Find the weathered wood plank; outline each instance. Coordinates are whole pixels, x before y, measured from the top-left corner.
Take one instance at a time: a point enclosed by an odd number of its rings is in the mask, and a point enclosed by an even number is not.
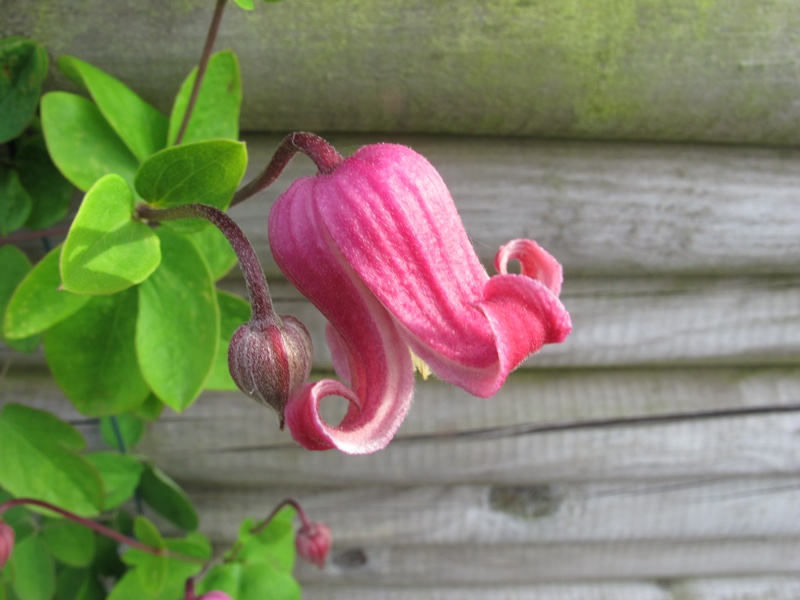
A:
[[[429,600],[666,600],[796,600],[800,595],[800,579],[784,577],[751,577],[753,578],[663,580],[656,582],[631,581],[617,582],[598,581],[589,583],[571,584],[567,583],[521,586],[499,585],[489,586],[414,586],[407,582],[402,587],[307,584],[303,585],[303,597],[307,600],[416,600],[422,598]]]
[[[757,148],[599,143],[439,137],[378,137],[374,135],[334,135],[329,138],[346,155],[362,145],[382,140],[406,143],[427,156],[441,173],[450,188],[467,229],[482,260],[490,266],[499,246],[518,236],[535,238],[564,264],[568,283],[581,275],[604,276],[670,274],[712,276],[777,273],[797,274],[800,261],[800,205],[798,201],[800,150]],[[230,211],[254,244],[271,278],[279,274],[267,247],[267,216],[273,200],[295,179],[315,172],[309,160],[297,157],[271,189]],[[250,164],[245,181],[256,175],[267,163],[280,140],[279,136],[247,135]],[[26,245],[34,256],[42,253],[38,241]]]
[[[452,194],[467,229],[481,258],[490,266],[499,247],[515,237],[535,238],[564,264],[568,281],[579,275],[634,273],[689,273],[698,274],[797,273],[800,260],[800,204],[797,200],[800,178],[797,168],[800,150],[631,144],[544,142],[503,139],[408,137],[388,139],[409,145],[427,157],[441,173]],[[274,200],[295,178],[315,173],[309,160],[297,157],[270,190],[230,211],[259,250],[268,273],[277,273],[267,249],[266,226],[268,210]],[[277,136],[246,136],[250,158],[249,179],[268,163],[280,140]],[[346,154],[381,137],[330,135],[330,141]]]
[[[647,424],[603,423],[580,426],[512,428],[480,433],[405,437],[403,429],[388,448],[373,455],[354,457],[332,452],[313,453],[297,448],[286,435],[276,442],[267,428],[261,442],[245,442],[255,439],[245,426],[231,427],[223,421],[192,420],[190,412],[183,420],[163,420],[153,427],[142,449],[179,480],[228,485],[266,485],[279,481],[286,484],[345,485],[409,485],[427,483],[548,483],[573,480],[634,479],[705,476],[742,476],[796,473],[800,467],[800,447],[797,443],[800,411],[719,418],[661,420]]]
[[[523,365],[530,368],[637,367],[654,365],[675,366],[735,365],[739,366],[796,365],[800,349],[800,276],[777,276],[766,278],[714,279],[571,279],[566,282],[562,298],[572,317],[573,332],[565,343],[546,347]],[[315,350],[315,368],[319,370],[331,369],[331,361],[324,335],[325,318],[284,279],[271,282],[276,308],[280,314],[293,314],[305,323],[311,333]],[[43,354],[29,355],[13,354],[13,363],[21,366],[42,365]],[[227,288],[246,296],[243,283],[236,278],[225,284]],[[8,359],[10,351],[0,345],[0,360]]]
[[[242,124],[248,130],[407,131],[627,139],[688,140],[793,144],[799,141],[794,32],[800,22],[800,6],[786,0],[708,2],[703,0],[677,0],[666,4],[634,0],[609,6],[592,2],[499,2],[474,4],[459,2],[340,0],[299,0],[246,13],[231,7],[223,23],[218,48],[233,47],[240,56],[246,95]],[[55,3],[42,10],[34,0],[4,0],[0,35],[30,34],[46,44],[52,55],[74,54],[116,74],[167,112],[177,87],[198,59],[213,7],[209,1],[193,0],[177,4],[146,0],[121,8],[96,0],[73,4]],[[65,84],[60,76],[52,84]]]
[[[800,568],[800,537],[775,540],[734,539],[707,541],[671,541],[522,545],[491,545],[473,544],[451,545],[360,546],[334,553],[330,565],[321,571],[305,564],[299,566],[298,575],[303,582],[329,585],[390,586],[446,586],[497,585],[504,586],[547,583],[628,580],[636,581],[718,577],[781,576],[796,578]],[[680,583],[676,581],[675,590],[680,591]]]
[[[409,544],[497,545],[581,542],[626,542],[656,540],[765,539],[800,538],[800,473],[784,477],[722,478],[700,478],[634,482],[630,481],[567,482],[529,485],[523,480],[513,485],[449,485],[324,488],[302,487],[191,487],[187,489],[201,516],[203,530],[215,542],[224,544],[234,542],[241,521],[248,517],[260,519],[286,496],[298,499],[312,519],[322,520],[332,528],[337,550],[357,545],[390,546]]]
[[[797,369],[689,369],[665,370],[560,371],[516,374],[495,398],[486,400],[471,397],[439,382],[418,382],[416,400],[396,440],[387,450],[370,457],[353,458],[329,453],[310,453],[296,448],[287,433],[278,431],[274,414],[236,393],[207,393],[182,416],[164,415],[151,429],[142,448],[179,479],[198,482],[259,485],[278,481],[297,484],[388,483],[403,485],[421,481],[433,483],[506,483],[617,478],[795,473],[800,463],[800,453],[796,442],[797,412],[779,412],[796,409],[800,400],[800,377]],[[81,419],[42,371],[10,370],[0,384],[1,401],[17,401],[53,410],[78,423],[86,435],[96,439],[96,423]],[[332,398],[329,417],[332,421],[341,407]]]

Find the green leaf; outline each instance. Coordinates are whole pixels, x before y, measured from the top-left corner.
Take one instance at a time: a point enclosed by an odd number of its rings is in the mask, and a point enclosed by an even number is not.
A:
[[[186,580],[200,572],[204,564],[211,557],[211,547],[207,540],[204,536],[194,533],[189,535],[184,539],[172,539],[166,540],[165,545],[168,551],[175,554],[196,559],[191,562],[173,556],[167,559],[167,577],[160,592],[153,594],[147,591],[142,584],[138,571],[142,563],[147,565],[150,555],[135,549],[128,550],[123,557],[126,563],[135,566],[117,582],[107,600],[173,600],[183,597]]]
[[[202,253],[208,263],[215,281],[217,281],[226,275],[237,263],[237,257],[225,235],[215,226],[209,226],[188,235]]]
[[[18,169],[20,181],[33,200],[33,208],[25,224],[29,229],[40,229],[48,227],[63,219],[67,214],[75,189],[70,182],[63,177],[51,160],[42,136],[38,135],[23,139],[20,144],[15,159]]]
[[[56,600],[103,600],[106,595],[102,585],[91,570],[85,569],[66,568],[59,571],[56,582]]]
[[[10,339],[21,339],[44,331],[78,311],[90,300],[90,296],[83,296],[60,290],[61,278],[59,271],[59,259],[62,247],[58,246],[46,255],[25,277],[17,287],[9,300],[4,319],[4,335]]]
[[[112,294],[130,287],[146,279],[157,267],[160,261],[159,239],[149,226],[132,218],[134,207],[134,196],[129,186],[120,176],[112,174],[99,179],[87,193],[69,231],[62,250],[60,267],[64,289],[80,294]]]
[[[31,536],[16,544],[10,557],[8,566],[13,572],[14,576],[12,587],[19,600],[50,600],[55,592],[55,570],[53,562],[45,544],[39,536]]]
[[[33,202],[29,194],[20,181],[17,171],[0,164],[0,236],[5,236],[23,226],[32,211]]]
[[[169,566],[168,560],[165,555],[156,555],[142,552],[127,553],[122,557],[126,563],[135,565],[135,571],[140,584],[145,591],[151,595],[159,594],[163,589],[167,579]],[[166,544],[158,530],[153,523],[143,516],[137,516],[134,525],[134,534],[138,541],[149,546],[160,550],[166,548]]]
[[[199,521],[196,511],[187,495],[177,484],[155,465],[147,464],[142,474],[139,488],[139,492],[142,499],[157,512],[172,523],[184,530],[193,531],[198,527]]]
[[[66,178],[82,191],[86,191],[99,179],[105,175],[114,173],[123,177],[131,185],[140,163],[110,126],[94,103],[80,96],[63,92],[51,92],[44,95],[41,102],[41,118],[46,144],[53,161]]]
[[[298,583],[290,573],[272,568],[268,565],[260,563],[251,564],[234,562],[221,564],[214,567],[209,571],[200,583],[198,592],[202,594],[215,590],[221,591],[238,600],[262,600],[266,598],[273,600],[299,600],[301,596],[301,591]]]
[[[135,491],[139,484],[144,467],[138,459],[130,455],[107,452],[95,452],[84,456],[98,471],[103,481],[105,493],[104,511],[116,508],[134,496]]]
[[[190,203],[203,203],[222,209],[227,208],[243,176],[247,162],[247,152],[243,143],[225,140],[212,140],[168,148],[157,153],[145,161],[136,175],[135,184],[138,194],[156,208],[165,208]]]
[[[84,458],[75,453],[85,445],[82,436],[69,425],[47,412],[14,404],[7,404],[0,413],[0,438],[3,442],[3,456],[13,456],[14,460],[0,460],[0,485],[17,497],[33,497],[56,505],[84,516],[94,516],[102,509],[103,497],[102,482],[98,473]]]
[[[34,115],[41,91],[41,85],[48,72],[48,60],[46,50],[34,41],[19,37],[0,38],[0,116],[0,143],[18,137]]]
[[[295,534],[292,522],[295,512],[292,508],[286,507],[276,515],[265,529],[256,534],[251,533],[254,523],[248,519],[243,522],[240,529],[238,543],[239,550],[236,554],[237,559],[249,563],[263,563],[274,569],[286,572],[290,572],[293,568],[296,558]]]
[[[102,418],[100,424],[100,429],[101,435],[104,441],[109,447],[124,453],[133,448],[144,433],[146,428],[146,422],[143,418],[131,413],[124,413]]]
[[[219,138],[237,140],[239,133],[239,117],[242,98],[241,76],[237,57],[231,50],[225,50],[212,55],[209,62],[193,112],[182,140],[183,144]],[[183,83],[175,100],[169,122],[169,143],[174,144],[183,119],[197,72],[196,67]],[[251,8],[253,0],[244,0]],[[236,0],[240,7],[243,0]]]
[[[110,125],[135,156],[141,161],[164,147],[166,143],[168,124],[168,118],[146,102],[119,80],[99,69],[79,59],[68,56],[61,56],[58,61],[59,69],[73,81],[87,90]]]
[[[164,404],[158,397],[153,394],[150,394],[143,404],[135,409],[133,412],[136,416],[147,421],[153,421],[159,418],[164,408]]]
[[[5,313],[9,301],[14,291],[19,284],[31,270],[31,263],[25,254],[15,246],[9,245],[0,247],[0,264],[4,266],[0,271],[0,323]],[[13,340],[6,338],[0,329],[0,340],[17,350],[23,352],[32,352],[38,347],[39,336],[33,336],[26,338]]]
[[[211,371],[219,342],[219,311],[214,284],[205,260],[190,240],[160,228],[158,234],[161,240],[162,263],[152,276],[138,286],[139,300],[139,311],[136,329],[136,346],[139,363],[145,379],[155,394],[166,404],[177,411],[182,411],[196,399]]]
[[[150,390],[139,369],[134,342],[137,314],[137,294],[135,290],[128,290],[117,295],[93,297],[80,311],[51,328],[45,335],[44,346],[47,362],[60,388],[80,412],[88,416],[100,416],[119,413],[132,409],[142,404],[149,394]]]
[[[62,519],[47,519],[42,532],[43,538],[53,557],[58,561],[66,565],[74,567],[85,567],[91,564],[95,555],[95,536],[93,531],[77,523]]]
[[[228,367],[228,351],[231,338],[240,325],[249,321],[251,314],[250,304],[245,300],[239,297],[222,291],[218,291],[218,299],[220,310],[220,343],[211,375],[206,383],[206,389],[225,391],[236,391],[238,388],[231,377]]]
[[[245,10],[253,10],[254,7],[253,0],[234,0],[236,4],[240,7]]]

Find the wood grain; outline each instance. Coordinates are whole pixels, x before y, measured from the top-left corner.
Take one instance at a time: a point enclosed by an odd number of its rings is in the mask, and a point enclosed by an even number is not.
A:
[[[385,0],[378,5],[370,0],[299,0],[244,12],[231,7],[225,16],[217,48],[233,48],[240,57],[246,99],[242,112],[243,127],[248,130],[387,131],[650,140],[680,140],[793,145],[800,141],[795,32],[800,20],[800,7],[786,0],[731,0],[721,3],[698,0],[675,0],[666,4],[634,0],[607,6],[593,2],[496,2],[471,4],[457,1]],[[98,0],[84,1],[78,6],[56,3],[42,11],[34,0],[4,0],[0,35],[30,35],[45,43],[51,55],[73,54],[113,73],[167,113],[180,83],[197,62],[214,6],[203,0],[168,3],[151,0],[136,2],[123,10]],[[60,76],[50,86],[67,85]]]

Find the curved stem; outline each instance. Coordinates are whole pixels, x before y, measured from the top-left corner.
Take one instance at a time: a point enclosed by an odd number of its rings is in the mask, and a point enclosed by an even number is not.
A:
[[[15,498],[0,505],[0,515],[13,507],[27,505],[40,507],[48,510],[86,527],[117,542],[147,553],[155,555],[169,557],[188,562],[199,564],[205,564],[205,562],[193,557],[172,553],[165,549],[154,548],[142,543],[119,532],[94,521],[77,515],[47,502],[31,498]]]
[[[214,14],[209,29],[192,89],[182,121],[181,125],[175,140],[174,145],[179,145],[185,134],[198,97],[211,55],[221,22],[227,0],[217,0]]]
[[[155,209],[144,204],[138,206],[136,212],[143,219],[154,221],[172,220],[186,218],[202,218],[211,222],[226,236],[236,255],[244,275],[251,301],[252,321],[268,323],[279,321],[279,317],[274,312],[266,278],[256,253],[239,226],[223,211],[208,205],[196,203],[182,205],[166,209]]]
[[[250,533],[256,535],[265,529],[282,508],[288,505],[293,507],[296,511],[301,521],[303,527],[310,527],[310,523],[303,509],[297,501],[291,498],[287,498],[280,502],[266,518],[252,528],[251,528]]]
[[[343,158],[330,144],[318,135],[307,132],[296,132],[286,136],[279,145],[270,161],[262,172],[249,183],[236,192],[230,206],[233,206],[251,197],[257,193],[265,189],[275,181],[298,151],[307,155],[316,165],[320,173],[326,174],[331,173]]]

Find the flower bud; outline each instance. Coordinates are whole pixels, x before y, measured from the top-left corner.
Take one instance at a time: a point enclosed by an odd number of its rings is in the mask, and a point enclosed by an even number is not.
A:
[[[316,565],[320,568],[323,568],[329,551],[332,537],[331,532],[328,526],[322,523],[316,522],[309,522],[298,530],[296,537],[296,548],[299,555],[304,559]]]
[[[3,521],[0,521],[0,570],[4,567],[10,556],[14,545],[15,537],[15,533],[12,527]]]
[[[282,316],[268,322],[251,321],[240,326],[231,339],[228,355],[229,370],[234,381],[241,390],[252,399],[270,406],[278,412],[281,430],[284,424],[284,410],[290,394],[306,381],[310,373],[313,354],[311,339],[304,325],[293,316]]]
[[[197,600],[232,600],[232,598],[227,594],[223,592],[219,591],[211,591],[199,597]]]

